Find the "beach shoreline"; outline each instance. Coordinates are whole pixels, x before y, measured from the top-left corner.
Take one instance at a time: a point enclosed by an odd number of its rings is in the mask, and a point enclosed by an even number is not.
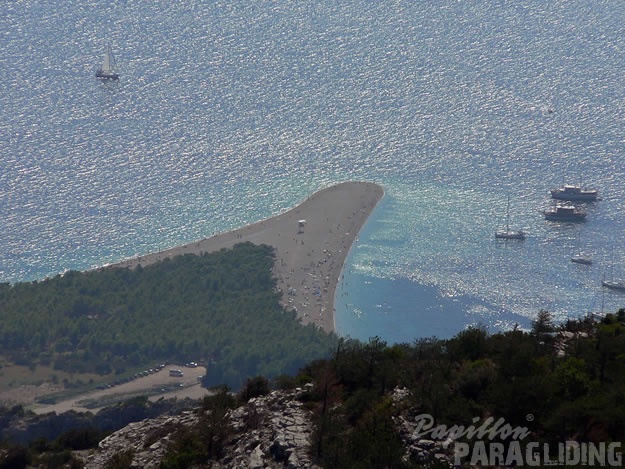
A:
[[[303,324],[314,324],[328,332],[335,332],[334,305],[336,288],[342,272],[345,260],[361,229],[384,194],[383,187],[375,183],[350,181],[336,184],[315,192],[299,204],[274,216],[243,227],[162,251],[126,259],[106,267],[111,268],[133,268],[139,265],[146,266],[164,259],[186,254],[199,254],[213,252],[233,247],[237,243],[248,242],[272,246],[275,251],[273,273],[282,296],[282,305],[296,312]]]

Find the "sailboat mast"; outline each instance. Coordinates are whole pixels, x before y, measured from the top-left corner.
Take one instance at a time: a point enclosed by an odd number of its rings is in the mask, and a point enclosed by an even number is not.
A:
[[[115,60],[110,43],[108,45],[109,67],[110,65],[111,69],[111,70],[115,68],[116,65]]]
[[[507,201],[507,205],[506,224],[506,232],[510,232],[510,223],[509,225],[510,219],[510,196],[508,195]]]

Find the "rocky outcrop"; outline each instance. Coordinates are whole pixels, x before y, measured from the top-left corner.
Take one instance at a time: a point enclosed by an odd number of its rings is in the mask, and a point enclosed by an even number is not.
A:
[[[403,409],[398,415],[393,418],[396,429],[403,443],[405,449],[404,458],[405,461],[410,461],[427,466],[436,463],[440,467],[452,467],[453,456],[452,449],[448,445],[452,442],[445,440],[434,440],[419,437],[417,425],[413,413],[413,409],[409,408]],[[395,388],[391,396],[396,407],[401,408],[410,393],[406,388]]]
[[[408,418],[404,415],[398,415],[394,420],[405,449],[404,460],[409,460],[424,465],[429,465],[436,462],[443,466],[452,467],[453,454],[450,448],[447,441],[433,440],[416,436],[416,425],[412,419]]]
[[[132,467],[141,468],[157,468],[167,449],[167,444],[172,433],[184,426],[191,426],[199,421],[197,413],[192,411],[187,411],[177,416],[164,416],[132,423],[104,439],[99,443],[97,451],[87,456],[84,467],[96,469],[106,467],[113,458],[127,451],[132,452]]]
[[[240,468],[244,467],[253,468],[309,468],[316,467],[312,464],[309,454],[312,426],[310,420],[310,414],[296,398],[298,393],[286,393],[274,391],[270,395],[251,399],[245,406],[240,407],[231,413],[232,425],[240,436],[228,459],[222,462],[224,468]]]
[[[316,468],[309,455],[310,441],[312,430],[309,413],[297,399],[301,389],[291,392],[275,391],[266,396],[252,398],[244,405],[229,412],[228,418],[234,432],[226,444],[223,458],[217,461],[212,461],[212,468]],[[157,468],[166,452],[168,444],[174,432],[183,427],[195,425],[199,418],[197,412],[185,412],[178,416],[161,417],[133,423],[114,433],[100,442],[98,449],[85,457],[85,468],[102,468],[125,451],[132,455],[132,467],[141,468]]]
[[[294,391],[275,391],[265,396],[252,398],[245,404],[230,411],[226,416],[233,431],[227,440],[221,459],[210,462],[207,467],[219,469],[237,469],[320,468],[313,463],[310,454],[312,431],[311,414],[299,399],[305,391],[298,388]],[[85,456],[81,455],[86,468],[94,469],[104,467],[124,453],[132,459],[132,468],[157,468],[164,456],[175,432],[182,428],[194,426],[200,419],[197,410],[184,412],[176,416],[164,416],[133,423],[114,433],[100,442],[98,449]],[[452,456],[448,442],[431,440],[419,437],[416,423],[407,399],[409,392],[405,389],[395,389],[391,397],[398,412],[394,418],[395,426],[405,448],[404,460],[426,465],[451,466]]]

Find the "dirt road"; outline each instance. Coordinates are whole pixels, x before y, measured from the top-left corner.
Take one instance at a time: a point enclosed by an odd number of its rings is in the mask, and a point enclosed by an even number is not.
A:
[[[206,374],[206,369],[200,366],[193,368],[187,367],[168,366],[147,376],[140,377],[128,382],[80,395],[54,404],[44,405],[35,403],[27,407],[36,413],[41,414],[52,412],[59,414],[71,410],[82,412],[90,411],[95,413],[99,409],[136,396],[147,395],[150,400],[157,400],[161,398],[176,398],[181,399],[185,398],[200,399],[208,394],[207,389],[201,386],[198,378]],[[170,376],[170,369],[180,369],[183,373],[182,377]]]

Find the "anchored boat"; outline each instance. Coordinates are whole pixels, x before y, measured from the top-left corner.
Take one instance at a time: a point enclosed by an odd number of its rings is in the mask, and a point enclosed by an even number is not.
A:
[[[625,291],[625,280],[603,280],[602,282],[602,286],[610,289],[617,290]]]
[[[598,200],[598,191],[595,189],[589,189],[574,185],[564,185],[563,187],[551,190],[551,195],[553,199],[572,201],[590,202]]]
[[[514,240],[524,240],[526,236],[525,232],[521,230],[510,230],[510,210],[509,212],[510,205],[510,201],[508,197],[507,211],[506,218],[506,225],[505,230],[500,230],[496,231],[495,236],[497,239]]]
[[[96,71],[95,76],[100,79],[107,80],[116,80],[119,78],[119,74],[115,70],[116,66],[115,59],[112,52],[111,48],[109,43],[103,59],[103,63],[101,68]]]
[[[543,211],[546,220],[552,221],[575,222],[585,221],[587,214],[587,212],[572,205],[566,204],[556,204],[555,206]]]
[[[592,258],[588,255],[583,253],[579,253],[571,257],[571,262],[579,264],[587,265],[591,265],[592,263]]]

